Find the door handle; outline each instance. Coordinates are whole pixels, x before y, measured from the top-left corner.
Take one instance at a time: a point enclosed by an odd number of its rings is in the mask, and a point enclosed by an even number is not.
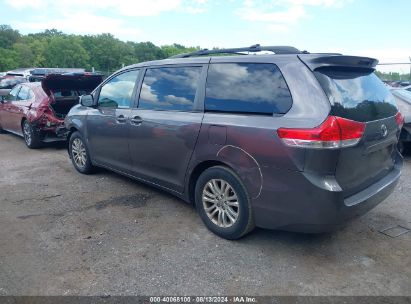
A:
[[[141,117],[139,116],[136,116],[132,117],[130,121],[131,121],[132,124],[137,125],[141,125],[143,121]]]
[[[126,121],[126,117],[125,119],[124,115],[118,115],[120,116],[116,117],[116,121],[119,123],[125,123]]]

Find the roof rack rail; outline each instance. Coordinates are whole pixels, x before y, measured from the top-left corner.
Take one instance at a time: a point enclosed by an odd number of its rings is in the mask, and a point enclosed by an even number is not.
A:
[[[210,49],[204,49],[192,52],[175,55],[169,58],[185,58],[189,57],[209,55],[216,54],[230,54],[247,55],[243,52],[251,52],[270,51],[276,54],[294,54],[309,53],[305,51],[301,52],[297,48],[290,46],[260,46],[260,44],[256,44],[249,47],[236,48],[218,49],[208,50]]]

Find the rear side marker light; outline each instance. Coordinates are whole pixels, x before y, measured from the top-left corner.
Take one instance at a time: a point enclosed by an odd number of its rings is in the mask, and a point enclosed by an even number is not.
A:
[[[395,114],[395,119],[397,124],[399,127],[400,130],[403,127],[404,123],[404,119],[403,115],[399,112],[397,112],[396,116]]]
[[[335,116],[329,116],[320,126],[310,129],[281,128],[277,130],[278,135],[286,145],[296,147],[319,149],[335,149],[352,146],[356,145],[361,139],[364,133],[366,123],[354,121]]]

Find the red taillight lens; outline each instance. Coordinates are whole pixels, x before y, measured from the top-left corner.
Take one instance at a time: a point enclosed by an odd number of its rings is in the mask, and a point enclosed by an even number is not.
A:
[[[281,128],[277,130],[279,136],[285,144],[292,146],[310,148],[327,148],[332,149],[356,145],[360,141],[365,129],[365,123],[350,120],[335,116],[330,116],[319,126],[312,129],[299,129]]]
[[[403,115],[399,112],[397,112],[396,116],[395,114],[395,119],[397,124],[399,127],[400,130],[404,124],[404,119]]]

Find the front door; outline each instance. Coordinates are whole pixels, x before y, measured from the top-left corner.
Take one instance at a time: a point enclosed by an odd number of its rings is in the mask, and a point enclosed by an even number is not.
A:
[[[132,161],[134,174],[146,180],[181,193],[183,188],[186,170],[195,146],[203,118],[203,111],[199,109],[199,88],[203,66],[176,66],[174,67],[159,67],[147,69],[142,84],[138,107],[132,111],[130,119],[130,156]]]
[[[98,103],[96,108],[89,111],[87,118],[88,141],[90,152],[94,161],[99,164],[108,166],[121,171],[126,171],[130,166],[130,160],[128,146],[129,125],[129,120],[134,99],[136,82],[139,74],[139,70],[130,70],[117,75],[112,78],[102,86],[98,95]]]

